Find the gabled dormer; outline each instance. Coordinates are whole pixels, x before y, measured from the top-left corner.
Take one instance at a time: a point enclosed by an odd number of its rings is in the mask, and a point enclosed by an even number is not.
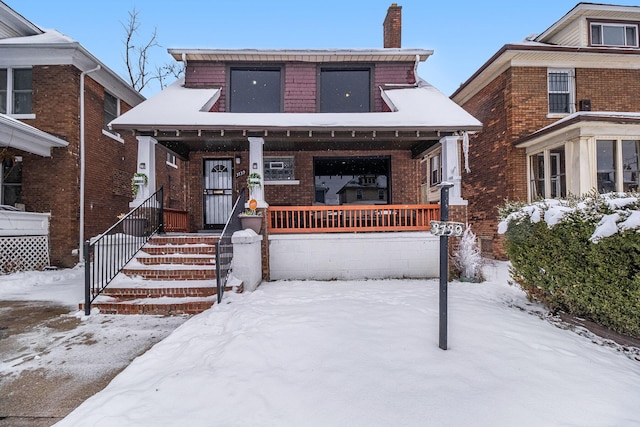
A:
[[[569,46],[603,48],[639,48],[640,6],[621,6],[587,3],[580,3],[540,35],[536,36],[533,41],[541,43],[563,46]]]

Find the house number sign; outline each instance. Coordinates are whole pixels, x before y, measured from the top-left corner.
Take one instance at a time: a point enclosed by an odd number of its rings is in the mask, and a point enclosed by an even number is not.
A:
[[[438,236],[461,237],[464,231],[464,224],[459,222],[441,221],[434,221],[436,220],[430,222],[430,229],[431,233]]]

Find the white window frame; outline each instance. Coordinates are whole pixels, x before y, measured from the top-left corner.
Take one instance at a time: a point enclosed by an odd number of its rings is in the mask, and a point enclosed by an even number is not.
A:
[[[591,46],[601,46],[608,47],[606,46],[619,47],[639,47],[638,40],[638,24],[627,23],[595,22],[591,22],[589,27],[590,33],[589,39]],[[606,43],[604,39],[604,27],[617,27],[622,28],[623,35],[624,39],[624,44],[614,44]],[[598,26],[600,29],[601,43],[594,43],[594,35],[593,28]],[[631,28],[634,29],[634,35],[635,39],[630,43],[627,39],[627,28]]]
[[[615,192],[624,192],[624,171],[623,146],[623,141],[640,141],[640,136],[610,136],[600,135],[595,138],[594,149],[597,149],[597,141],[605,140],[606,141],[613,141],[614,143],[615,156],[614,160]],[[595,185],[597,190],[597,175],[598,171],[597,166],[597,150],[594,157],[593,173],[595,178]]]
[[[438,152],[428,157],[428,162],[429,180],[428,182],[430,187],[434,187],[442,182],[442,152]],[[438,166],[437,165],[437,170],[433,170],[433,162],[437,162]]]
[[[527,180],[528,184],[527,189],[528,195],[528,199],[530,203],[534,201],[534,195],[532,191],[533,176],[532,175],[532,159],[542,154],[544,167],[542,181],[544,185],[542,193],[543,193],[543,198],[548,199],[552,198],[552,187],[553,183],[552,166],[552,162],[557,163],[559,171],[559,163],[560,159],[558,153],[552,153],[552,151],[562,148],[564,149],[565,163],[564,167],[565,187],[565,196],[569,194],[569,175],[570,171],[567,162],[567,144],[565,143],[554,145],[539,151],[532,152],[527,155]],[[557,174],[556,177],[562,176],[562,174]]]
[[[576,109],[575,104],[576,104],[575,97],[575,69],[557,68],[547,68],[547,108],[548,112],[547,117],[551,118],[558,117],[564,117],[570,114],[575,113]],[[568,93],[569,97],[568,102],[569,112],[552,112],[550,103],[549,102],[549,95],[553,93]],[[567,74],[568,78],[568,85],[567,92],[561,91],[551,91],[549,87],[549,77],[551,73],[558,74]]]
[[[118,132],[111,130],[105,129],[107,123],[103,123],[102,134],[121,143],[124,143],[124,140]],[[120,99],[116,96],[109,92],[105,90],[104,92],[105,96],[103,99],[103,110],[102,108],[103,116],[104,121],[105,105],[105,100],[107,95],[111,96],[111,97],[115,98],[116,102],[116,114],[115,118],[120,117],[121,113]]]
[[[32,113],[28,113],[14,114],[13,110],[14,108],[14,70],[20,70],[31,69],[32,71],[32,66],[15,66],[11,67],[4,67],[0,68],[7,71],[6,92],[4,95],[6,102],[6,112],[5,114],[11,117],[21,119],[34,119],[37,117],[33,112],[33,80],[31,87]]]
[[[175,154],[169,151],[167,151],[166,164],[169,166],[177,169],[178,167],[177,163],[176,156]]]
[[[295,162],[295,156],[265,156],[263,159],[263,165],[264,181],[265,185],[282,184],[299,184],[299,180],[296,179]],[[286,168],[283,163],[290,162],[292,165],[292,176],[286,179],[272,179],[272,177],[268,176],[268,171],[271,170],[270,164],[271,166],[273,163],[273,169],[287,169]],[[279,167],[281,163],[283,167]]]

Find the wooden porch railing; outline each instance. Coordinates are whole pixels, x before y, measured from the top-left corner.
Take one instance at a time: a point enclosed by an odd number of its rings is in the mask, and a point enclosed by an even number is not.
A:
[[[436,204],[426,205],[352,205],[330,206],[269,206],[267,213],[267,225],[269,233],[316,233],[339,232],[370,232],[393,231],[426,231],[430,229],[430,220],[439,220],[439,212],[440,206]]]
[[[175,209],[164,208],[163,212],[164,232],[189,232],[189,214],[187,211],[183,211]]]

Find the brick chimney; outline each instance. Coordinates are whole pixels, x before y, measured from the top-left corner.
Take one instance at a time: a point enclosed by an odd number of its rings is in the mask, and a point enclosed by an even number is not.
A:
[[[401,48],[401,32],[402,28],[401,19],[401,11],[402,7],[397,5],[397,3],[393,3],[388,9],[387,14],[383,23],[384,44],[384,48]]]

